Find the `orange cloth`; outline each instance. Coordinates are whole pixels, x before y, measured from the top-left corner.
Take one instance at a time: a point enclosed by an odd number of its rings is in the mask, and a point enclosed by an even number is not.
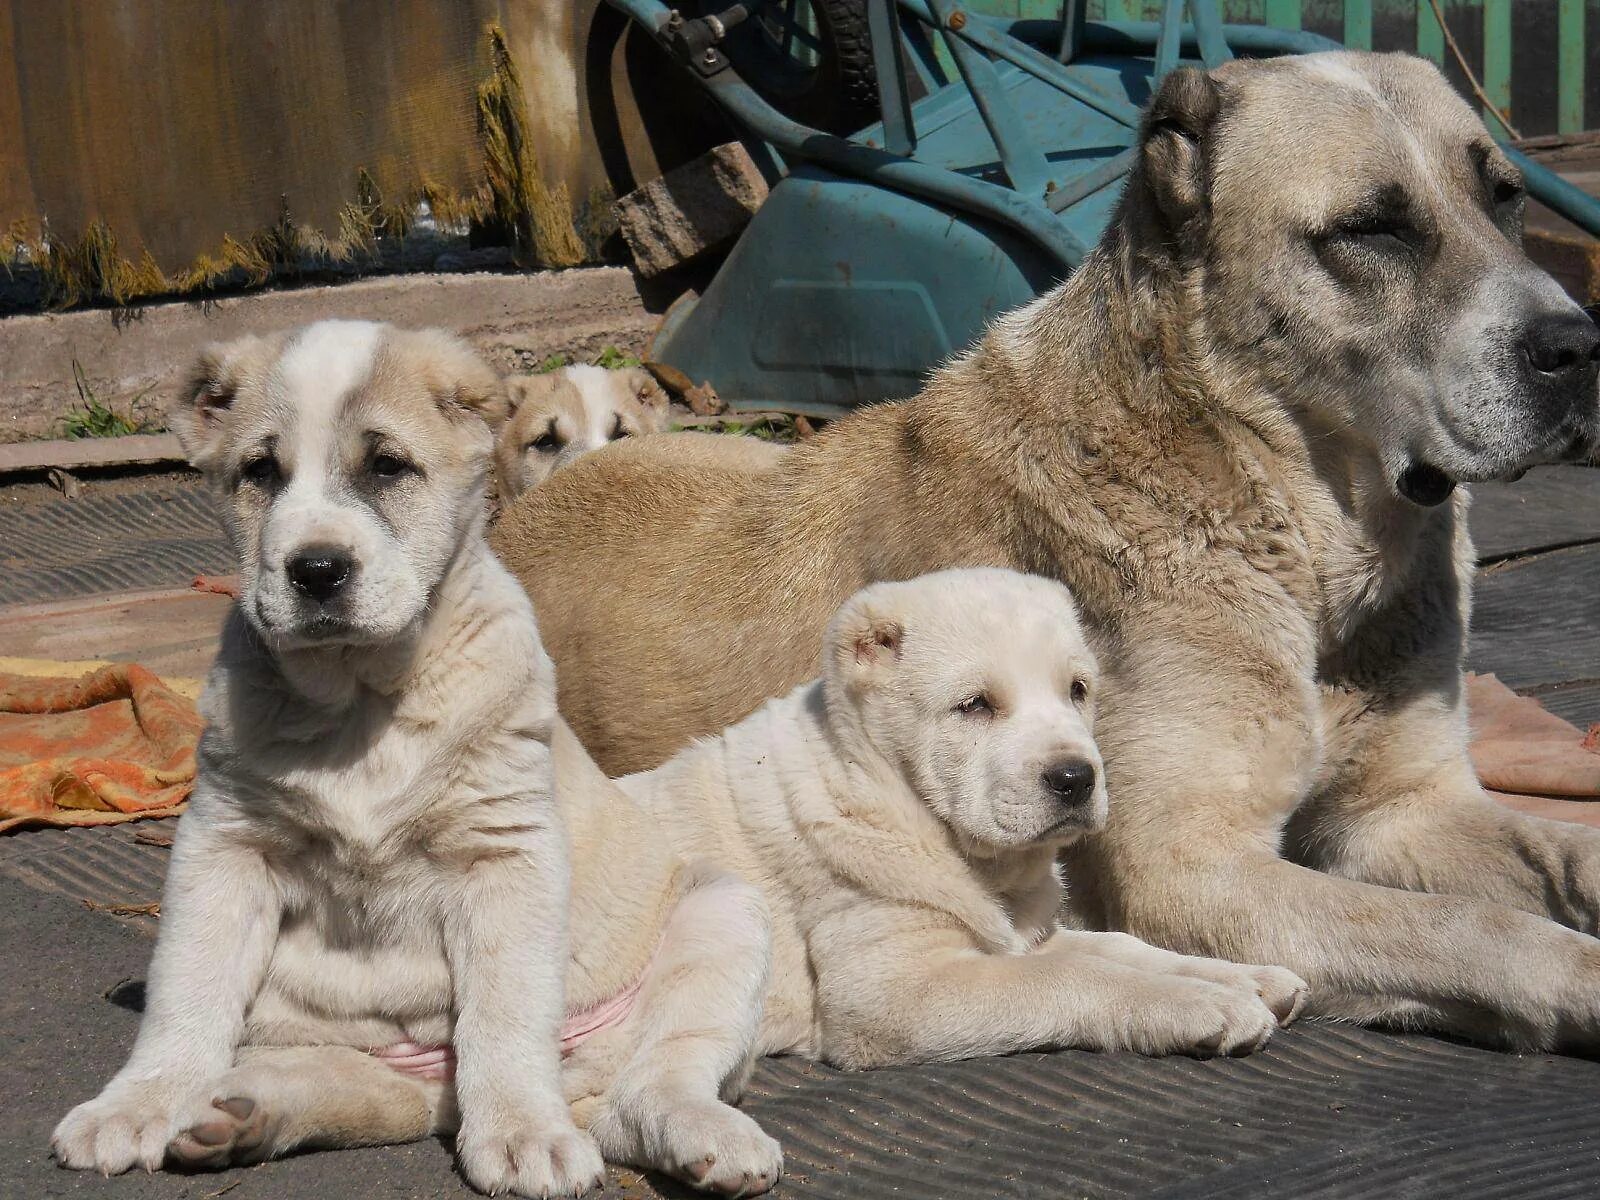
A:
[[[1595,747],[1600,738],[1600,726],[1592,726],[1587,734],[1543,708],[1535,698],[1519,696],[1491,674],[1467,676],[1472,760],[1483,786],[1494,791],[1528,796],[1600,798],[1600,752]]]
[[[168,689],[153,673],[134,663],[105,667],[77,680],[0,673],[0,832],[22,825],[89,825],[176,814],[189,796],[196,774],[195,751],[202,724],[191,702]]]

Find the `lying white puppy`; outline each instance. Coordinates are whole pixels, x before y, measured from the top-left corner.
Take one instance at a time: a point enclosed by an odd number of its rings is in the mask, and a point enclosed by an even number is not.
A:
[[[822,678],[768,704],[718,737],[697,743],[660,767],[618,782],[673,835],[681,852],[759,883],[773,916],[773,965],[760,1041],[762,1052],[797,1052],[854,1068],[1000,1054],[1040,1047],[1124,1048],[1149,1053],[1247,1053],[1300,1011],[1307,986],[1288,971],[1177,955],[1122,934],[1069,931],[1056,925],[1063,894],[1056,859],[1061,847],[1101,826],[1108,803],[1091,727],[1099,678],[1066,588],[1041,578],[988,569],[948,571],[866,589],[842,606],[826,635]]]
[[[509,413],[497,432],[494,456],[498,498],[503,505],[585,453],[627,437],[665,430],[669,413],[668,397],[650,372],[639,366],[614,370],[584,364],[537,375],[508,377],[505,382]]]
[[[206,689],[198,785],[173,849],[144,1020],[129,1061],[97,1098],[77,1107],[57,1126],[52,1147],[63,1165],[115,1173],[136,1165],[210,1167],[257,1161],[295,1149],[398,1142],[453,1130],[463,1174],[483,1191],[565,1196],[599,1185],[604,1152],[728,1194],[764,1190],[782,1167],[778,1145],[718,1096],[736,1094],[749,1070],[769,955],[764,905],[749,885],[674,857],[659,831],[602,777],[555,715],[553,674],[525,595],[483,543],[483,495],[492,437],[480,415],[500,403],[500,381],[455,338],[361,323],[325,322],[288,336],[247,339],[209,351],[175,422],[190,456],[221,489],[243,586]],[[565,782],[553,797],[552,738]],[[576,1128],[569,1101],[600,1141]]]

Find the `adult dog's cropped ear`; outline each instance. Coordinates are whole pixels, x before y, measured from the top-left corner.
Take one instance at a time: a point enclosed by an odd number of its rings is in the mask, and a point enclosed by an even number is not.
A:
[[[213,343],[203,348],[197,361],[185,378],[180,394],[168,413],[168,425],[176,435],[190,463],[204,472],[215,465],[239,389],[249,365],[264,360],[270,344],[262,337],[248,336],[228,343]]]
[[[1146,109],[1141,132],[1140,177],[1154,212],[1169,235],[1188,242],[1195,230],[1203,228],[1209,215],[1209,174],[1208,153],[1213,128],[1221,108],[1221,87],[1211,75],[1199,68],[1182,68],[1168,74]]]

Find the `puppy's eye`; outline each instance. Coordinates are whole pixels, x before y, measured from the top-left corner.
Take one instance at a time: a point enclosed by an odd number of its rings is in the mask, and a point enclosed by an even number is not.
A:
[[[275,457],[269,454],[264,454],[250,460],[243,465],[241,472],[243,478],[258,486],[269,486],[280,478],[280,467]]]
[[[392,479],[415,469],[413,465],[405,459],[392,454],[381,453],[373,457],[370,467],[373,474],[381,478]]]
[[[549,427],[540,436],[532,441],[525,449],[530,448],[536,449],[541,452],[548,453],[558,450],[562,444],[553,427]]]
[[[994,710],[990,699],[984,694],[980,693],[963,700],[954,707],[953,711],[965,715],[992,715]]]
[[[647,386],[640,389],[636,395],[636,399],[642,402],[646,402],[650,400],[654,392],[653,388]]]
[[[1088,687],[1087,682],[1081,679],[1073,679],[1070,688],[1071,701],[1075,704],[1082,704],[1088,699]]]
[[[614,426],[610,435],[610,440],[619,440],[630,435],[630,431],[624,425],[620,415],[615,418]]]

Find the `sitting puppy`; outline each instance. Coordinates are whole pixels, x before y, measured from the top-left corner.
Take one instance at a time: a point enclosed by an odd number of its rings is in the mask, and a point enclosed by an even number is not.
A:
[[[801,1052],[847,1068],[965,1058],[1045,1047],[1125,1048],[1148,1053],[1248,1053],[1299,1012],[1306,986],[1288,971],[1181,956],[1121,934],[1068,931],[1056,925],[1062,899],[1058,851],[1104,822],[1108,804],[1092,728],[1099,679],[1069,592],[1058,583],[1001,569],[953,570],[866,588],[842,606],[825,635],[821,678],[767,704],[717,737],[697,743],[656,769],[618,781],[675,839],[680,852],[760,884],[773,916],[773,966],[761,1036],[762,1052]]]
[[[555,714],[553,674],[524,593],[485,547],[482,502],[500,381],[455,338],[362,323],[324,322],[287,336],[248,339],[209,350],[175,422],[189,455],[226,494],[225,520],[241,564],[241,593],[206,688],[198,784],[173,850],[144,1018],[131,1058],[97,1098],[75,1108],[57,1127],[52,1146],[63,1165],[115,1173],[134,1166],[222,1167],[306,1148],[401,1142],[452,1130],[465,1177],[486,1192],[569,1196],[600,1184],[603,1152],[726,1193],[761,1191],[779,1176],[779,1147],[718,1094],[734,1095],[749,1071],[769,956],[764,905],[749,885],[671,856],[658,829],[601,775]],[[576,1128],[574,1110],[600,1142]]]
[[[668,397],[650,373],[642,368],[606,369],[594,366],[575,366],[540,375],[509,377],[504,384],[510,411],[497,433],[494,455],[498,498],[503,505],[583,454],[625,437],[659,432],[667,427]]]

